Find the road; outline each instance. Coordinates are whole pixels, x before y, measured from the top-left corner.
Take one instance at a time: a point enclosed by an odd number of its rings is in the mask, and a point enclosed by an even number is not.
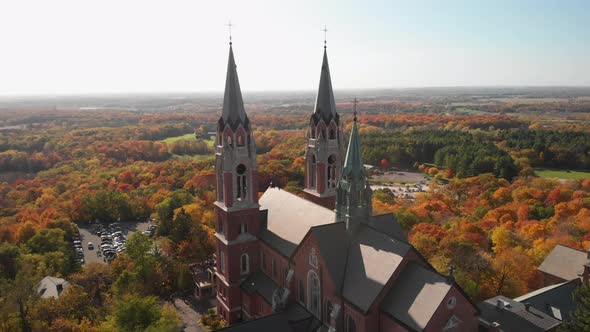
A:
[[[202,315],[206,315],[209,308],[215,308],[215,304],[214,299],[208,299],[201,301],[195,303],[195,308],[187,303],[186,301],[181,298],[176,298],[173,300],[173,304],[177,310],[180,315],[184,325],[184,332],[206,332],[202,327],[198,325],[199,320],[201,319]]]
[[[93,234],[89,231],[95,226],[93,225],[85,224],[79,226],[81,240],[83,245],[85,262],[89,263],[93,262],[106,264],[103,257],[97,257],[97,250],[100,246],[101,241],[99,236]],[[122,231],[126,238],[134,232],[147,230],[151,223],[147,222],[119,222]],[[88,250],[87,242],[91,242],[95,245],[93,250]]]

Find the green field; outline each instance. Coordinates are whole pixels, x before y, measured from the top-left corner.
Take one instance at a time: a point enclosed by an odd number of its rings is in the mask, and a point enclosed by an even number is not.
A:
[[[208,144],[207,145],[212,147],[214,144],[215,140],[213,139],[202,140],[200,139],[198,140],[195,135],[195,134],[191,133],[190,134],[186,134],[181,136],[171,137],[170,137],[160,141],[169,144],[180,140],[195,141],[203,141]]]
[[[563,170],[544,170],[536,169],[535,172],[539,177],[547,178],[570,179],[577,179],[590,178],[590,172],[577,171]]]

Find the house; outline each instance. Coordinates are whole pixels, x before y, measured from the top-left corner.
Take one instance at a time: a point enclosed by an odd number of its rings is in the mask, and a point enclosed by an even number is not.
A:
[[[479,310],[451,277],[439,274],[408,242],[407,237],[393,214],[373,215],[371,204],[372,192],[362,158],[362,147],[356,115],[356,98],[354,118],[346,152],[340,120],[333,94],[326,48],[324,50],[320,80],[315,106],[308,123],[305,148],[305,187],[303,198],[270,185],[259,198],[256,146],[251,123],[244,108],[231,41],[222,114],[218,122],[215,144],[216,195],[216,262],[215,271],[217,311],[230,326],[227,331],[477,331]]]
[[[541,264],[538,269],[543,275],[543,284],[547,286],[583,277],[586,264],[590,263],[590,251],[588,252],[572,248],[558,244],[549,254]]]
[[[42,298],[58,298],[66,289],[70,287],[70,282],[64,279],[50,276],[46,276],[41,280],[37,286],[37,294]]]

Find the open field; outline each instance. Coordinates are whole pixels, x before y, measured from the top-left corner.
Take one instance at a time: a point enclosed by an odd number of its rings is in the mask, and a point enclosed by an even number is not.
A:
[[[590,178],[590,172],[579,171],[561,170],[542,170],[538,169],[540,170],[535,170],[535,173],[540,177],[547,178],[570,179],[579,179]]]
[[[168,144],[173,143],[177,141],[183,140],[196,142],[197,141],[201,141],[206,142],[208,146],[212,147],[214,145],[215,141],[214,139],[197,139],[195,135],[196,134],[189,133],[191,134],[180,135],[182,136],[169,137],[163,140],[160,141]]]

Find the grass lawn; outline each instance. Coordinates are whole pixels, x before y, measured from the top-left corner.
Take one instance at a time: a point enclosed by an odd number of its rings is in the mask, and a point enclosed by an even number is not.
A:
[[[181,136],[171,137],[170,137],[160,141],[169,144],[180,140],[195,141],[201,141],[206,142],[208,146],[213,147],[215,140],[213,139],[197,139],[195,135],[196,134],[190,133],[191,134],[186,134]]]
[[[545,170],[535,169],[535,173],[540,177],[547,178],[570,179],[577,179],[590,178],[590,172],[577,171],[563,170]]]

